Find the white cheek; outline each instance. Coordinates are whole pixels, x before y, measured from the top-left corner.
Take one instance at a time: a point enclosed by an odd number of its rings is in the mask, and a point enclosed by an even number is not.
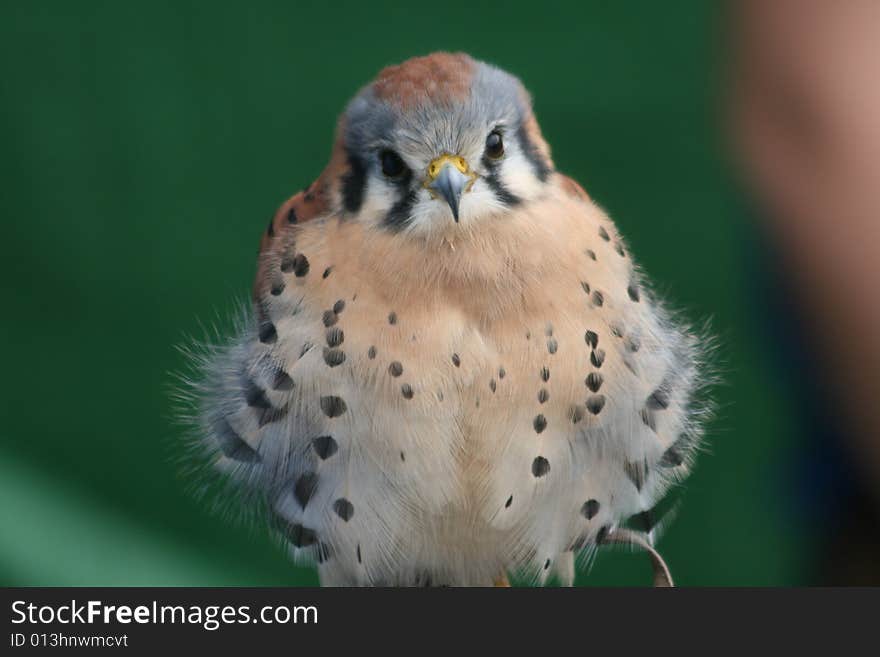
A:
[[[397,194],[396,190],[392,190],[381,180],[370,178],[367,183],[366,190],[359,213],[366,222],[378,224],[383,222],[394,202],[396,202]]]
[[[531,200],[536,198],[542,193],[542,185],[535,175],[532,164],[518,151],[511,154],[503,163],[500,176],[507,189],[523,200]]]

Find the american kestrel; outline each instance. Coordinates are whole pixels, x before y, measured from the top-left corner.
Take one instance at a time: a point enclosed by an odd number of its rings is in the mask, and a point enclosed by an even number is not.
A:
[[[323,585],[493,585],[516,573],[542,583],[552,575],[571,585],[576,555],[589,556],[603,542],[637,543],[653,553],[659,583],[669,576],[651,545],[651,512],[672,483],[687,474],[701,435],[702,340],[669,313],[650,290],[614,224],[577,183],[556,171],[524,87],[514,76],[463,54],[438,53],[386,68],[352,100],[342,116],[330,162],[316,181],[282,205],[262,234],[251,315],[230,345],[213,348],[204,358],[197,394],[201,442],[215,467],[238,485],[235,494],[265,512],[296,558],[315,562]],[[633,517],[641,521],[641,529],[626,529]]]

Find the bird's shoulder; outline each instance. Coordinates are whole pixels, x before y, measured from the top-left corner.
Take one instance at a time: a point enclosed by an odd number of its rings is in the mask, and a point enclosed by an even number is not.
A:
[[[573,198],[584,201],[589,201],[591,200],[589,195],[583,187],[575,180],[571,177],[561,173],[557,173],[557,179],[556,183],[564,193]]]

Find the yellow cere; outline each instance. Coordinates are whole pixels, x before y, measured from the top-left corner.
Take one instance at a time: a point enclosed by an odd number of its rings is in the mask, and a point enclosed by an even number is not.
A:
[[[445,153],[430,161],[427,171],[428,177],[424,185],[426,186],[436,178],[442,170],[445,164],[450,163],[461,172],[469,176],[470,180],[465,190],[468,191],[473,184],[477,177],[476,172],[471,171],[467,162],[464,158],[458,155],[454,155]]]

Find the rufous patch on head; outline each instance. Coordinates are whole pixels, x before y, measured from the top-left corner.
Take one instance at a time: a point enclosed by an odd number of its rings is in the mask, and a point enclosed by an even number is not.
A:
[[[466,54],[439,52],[427,56],[410,59],[400,65],[390,66],[382,70],[373,84],[373,88],[377,98],[403,109],[407,109],[426,102],[449,101],[460,101],[466,98],[471,87],[475,65],[474,61]]]

